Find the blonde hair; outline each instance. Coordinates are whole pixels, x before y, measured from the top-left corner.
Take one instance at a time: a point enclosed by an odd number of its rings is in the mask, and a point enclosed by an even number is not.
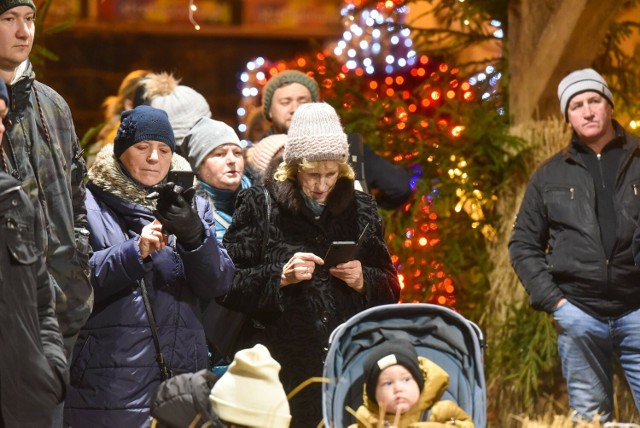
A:
[[[355,177],[355,172],[349,163],[336,161],[308,161],[304,158],[300,163],[288,164],[284,162],[280,163],[273,176],[274,180],[278,182],[283,182],[287,180],[296,181],[300,170],[306,171],[307,170],[318,168],[322,162],[337,162],[339,167],[338,178],[347,178],[353,180]]]

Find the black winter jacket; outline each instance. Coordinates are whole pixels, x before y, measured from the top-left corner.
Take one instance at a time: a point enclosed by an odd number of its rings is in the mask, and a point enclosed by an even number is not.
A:
[[[329,196],[325,210],[317,221],[306,206],[298,185],[290,180],[279,184],[271,180],[266,183],[272,202],[269,236],[266,254],[262,259],[262,243],[266,219],[266,202],[262,187],[253,187],[239,193],[232,223],[222,241],[237,268],[232,290],[224,304],[250,314],[265,324],[263,329],[249,329],[243,339],[243,348],[262,342],[282,367],[280,377],[287,393],[309,378],[323,376],[323,361],[330,333],[339,325],[355,314],[369,307],[397,302],[400,290],[396,272],[383,237],[382,224],[373,196],[353,190],[353,181],[341,178]],[[324,258],[331,241],[356,240],[368,223],[369,227],[363,238],[357,259],[362,262],[365,288],[363,296],[332,275],[326,269],[318,265],[311,280],[280,288],[280,277],[284,264],[297,252],[310,252]],[[320,385],[316,384],[306,388],[291,399],[292,426],[315,426],[322,418]]]
[[[0,323],[2,330],[0,337],[0,426],[10,428],[38,428],[50,426],[54,408],[64,398],[65,384],[68,380],[67,364],[62,340],[54,310],[52,288],[46,268],[44,255],[36,246],[36,230],[41,227],[37,212],[18,181],[6,174],[0,172]]]
[[[509,245],[511,262],[530,296],[531,304],[535,309],[552,312],[555,304],[563,297],[589,314],[602,320],[619,317],[640,307],[640,269],[634,265],[631,245],[634,231],[637,227],[640,211],[640,140],[626,133],[622,127],[614,122],[617,138],[623,138],[623,153],[617,173],[614,200],[616,216],[616,233],[612,256],[607,258],[604,251],[596,211],[595,185],[592,176],[583,163],[575,147],[576,138],[564,149],[543,163],[532,176],[520,208]]]

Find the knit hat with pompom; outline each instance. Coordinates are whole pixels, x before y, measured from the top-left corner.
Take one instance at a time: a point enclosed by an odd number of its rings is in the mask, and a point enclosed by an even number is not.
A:
[[[188,86],[180,85],[178,80],[170,74],[164,73],[152,73],[144,79],[144,93],[143,97],[146,104],[166,111],[173,129],[179,154],[183,154],[180,148],[184,138],[198,120],[202,117],[211,118],[211,113],[210,108],[204,96]]]

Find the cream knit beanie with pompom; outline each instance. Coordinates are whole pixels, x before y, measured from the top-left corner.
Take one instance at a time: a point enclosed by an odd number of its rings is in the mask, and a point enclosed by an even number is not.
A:
[[[347,162],[349,151],[347,136],[344,132],[337,114],[333,107],[326,103],[319,103],[306,103],[301,105],[293,115],[292,122],[288,132],[288,140],[284,150],[284,161],[288,164],[300,163],[304,159],[311,162],[324,161],[330,161]]]

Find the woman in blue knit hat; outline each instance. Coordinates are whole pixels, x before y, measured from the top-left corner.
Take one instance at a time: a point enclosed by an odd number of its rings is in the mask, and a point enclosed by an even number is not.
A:
[[[211,207],[207,201],[166,181],[170,169],[189,170],[187,161],[175,154],[175,139],[166,112],[149,106],[140,106],[124,112],[113,146],[102,148],[90,170],[86,202],[93,254],[90,260],[92,285],[95,291],[95,305],[92,315],[81,331],[74,350],[71,366],[71,382],[65,405],[65,425],[77,427],[148,427],[151,396],[161,381],[172,373],[193,372],[208,366],[207,346],[199,312],[199,299],[212,299],[228,291],[234,271],[232,263],[216,238]],[[148,197],[154,190],[159,197],[157,201]]]

